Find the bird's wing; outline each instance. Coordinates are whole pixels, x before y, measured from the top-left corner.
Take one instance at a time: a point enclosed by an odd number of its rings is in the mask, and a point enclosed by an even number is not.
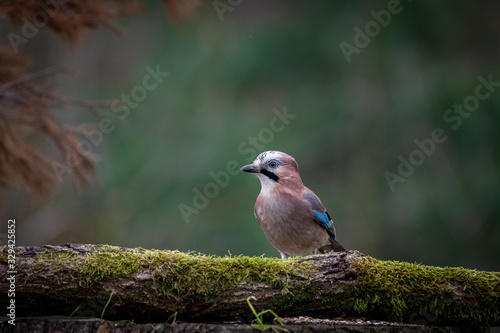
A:
[[[303,195],[304,199],[308,202],[314,214],[315,220],[319,225],[326,229],[331,237],[335,238],[335,230],[333,222],[326,209],[320,200],[311,190],[307,189]]]
[[[345,251],[344,247],[336,240],[336,233],[335,229],[334,224],[329,214],[324,206],[318,197],[310,190],[306,188],[306,191],[303,195],[304,199],[308,202],[313,212],[316,222],[321,226],[327,230],[330,239],[334,246],[333,248],[337,251]]]

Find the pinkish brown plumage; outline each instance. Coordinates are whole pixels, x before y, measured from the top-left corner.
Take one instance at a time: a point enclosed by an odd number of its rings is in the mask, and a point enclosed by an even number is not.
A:
[[[252,164],[244,166],[241,170],[256,174],[261,183],[261,191],[255,203],[254,212],[256,218],[270,243],[280,252],[283,259],[293,256],[301,256],[313,254],[318,252],[335,251],[345,251],[344,247],[336,240],[334,225],[328,213],[319,199],[311,190],[304,186],[298,171],[298,166],[293,156],[277,151],[266,151],[259,155]]]

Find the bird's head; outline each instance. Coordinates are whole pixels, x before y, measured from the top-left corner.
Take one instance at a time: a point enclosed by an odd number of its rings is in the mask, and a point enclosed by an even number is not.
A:
[[[262,190],[270,190],[274,188],[278,185],[285,186],[303,186],[298,170],[298,165],[293,157],[285,153],[277,151],[264,151],[251,164],[243,166],[240,170],[250,173],[256,174],[262,185]]]

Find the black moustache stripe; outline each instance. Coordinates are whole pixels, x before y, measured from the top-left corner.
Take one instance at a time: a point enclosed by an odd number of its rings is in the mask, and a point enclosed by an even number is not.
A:
[[[260,172],[265,175],[271,179],[276,182],[278,182],[279,178],[276,174],[267,170],[263,169]]]

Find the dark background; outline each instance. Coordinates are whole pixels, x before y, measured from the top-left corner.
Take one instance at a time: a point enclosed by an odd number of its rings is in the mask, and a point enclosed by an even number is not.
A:
[[[217,186],[216,195],[187,222],[178,205],[192,206],[196,188],[202,192],[212,180],[210,172],[220,173],[231,160],[241,166],[250,162],[252,156],[240,148],[254,136],[263,150],[281,150],[296,157],[303,181],[320,197],[336,223],[338,239],[347,247],[377,258],[500,271],[500,131],[500,87],[496,87],[468,117],[444,118],[446,112],[475,94],[481,76],[500,83],[500,47],[499,2],[441,1],[402,1],[386,26],[377,24],[371,11],[387,10],[389,1],[352,2],[246,1],[223,13],[223,21],[211,2],[205,2],[193,19],[172,25],[159,1],[147,1],[149,11],[141,16],[118,20],[125,33],[121,37],[110,31],[92,32],[73,48],[49,31],[42,31],[27,43],[27,50],[36,56],[35,70],[59,64],[77,70],[78,76],[56,75],[51,79],[58,91],[72,98],[121,100],[121,95],[139,91],[150,66],[170,74],[126,115],[108,110],[100,116],[111,119],[114,129],[91,148],[99,156],[97,182],[78,195],[67,174],[54,197],[36,201],[19,189],[3,192],[2,221],[16,217],[18,245],[58,244],[67,242],[102,243],[131,247],[190,250],[219,255],[232,254],[278,256],[278,252],[268,243],[253,216],[253,206],[261,185],[255,177],[246,174],[230,175],[228,186]],[[355,45],[356,27],[364,31],[366,25],[379,28],[348,62],[341,49],[341,42]],[[384,173],[397,174],[402,159],[409,160],[411,154],[419,164],[392,192]],[[435,128],[441,128],[447,138],[428,156],[417,152],[416,140],[430,139]],[[57,113],[61,121],[71,124],[100,122],[98,116],[76,109]],[[274,108],[295,116],[283,129],[268,136]],[[1,23],[3,44],[8,44],[6,34],[11,28],[6,18]]]

